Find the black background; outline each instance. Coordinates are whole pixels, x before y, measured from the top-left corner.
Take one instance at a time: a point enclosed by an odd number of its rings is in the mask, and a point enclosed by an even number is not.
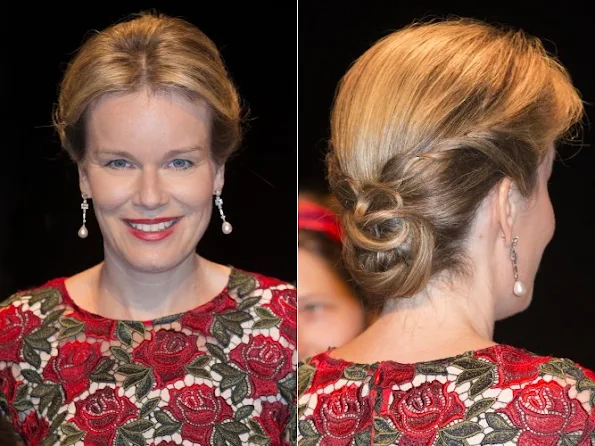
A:
[[[529,309],[523,313],[496,324],[495,341],[522,347],[537,353],[568,357],[589,368],[595,368],[594,326],[595,318],[594,252],[595,248],[594,226],[595,160],[589,123],[595,116],[593,105],[595,101],[595,30],[593,17],[584,3],[574,2],[555,3],[518,2],[513,6],[507,6],[501,2],[428,2],[366,1],[355,7],[339,1],[299,1],[299,176],[300,189],[324,190],[326,186],[322,161],[328,135],[329,114],[335,87],[351,63],[379,38],[415,20],[451,15],[466,16],[521,28],[543,39],[548,50],[554,52],[571,73],[574,83],[582,93],[589,117],[584,128],[583,146],[577,154],[577,147],[560,147],[560,159],[555,164],[550,186],[550,192],[557,219],[556,234],[545,252],[536,281],[533,302]]]
[[[61,151],[58,136],[50,126],[52,109],[57,97],[58,84],[66,63],[91,30],[99,30],[128,15],[150,9],[187,19],[204,31],[219,47],[242,97],[250,111],[250,119],[241,151],[227,166],[225,187],[223,193],[225,214],[235,229],[228,237],[220,233],[221,222],[215,208],[210,225],[198,248],[198,252],[215,261],[291,281],[296,277],[297,132],[296,61],[297,22],[295,5],[289,4],[272,10],[261,5],[220,2],[120,2],[118,7],[90,2],[52,2],[52,8],[22,3],[3,8],[0,50],[2,132],[0,174],[0,290],[4,298],[14,291],[38,285],[53,277],[71,275],[97,263],[103,259],[102,238],[92,212],[88,218],[89,237],[83,241],[76,236],[81,223],[80,197],[76,167]]]

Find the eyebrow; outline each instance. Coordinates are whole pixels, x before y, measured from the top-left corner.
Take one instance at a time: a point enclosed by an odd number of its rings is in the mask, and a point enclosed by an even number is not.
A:
[[[110,149],[105,149],[100,147],[93,150],[93,154],[109,155],[121,157],[135,160],[136,158],[133,154],[124,150]],[[195,152],[202,152],[206,150],[201,146],[195,146],[186,148],[174,149],[167,152],[164,157],[165,159],[171,158],[175,156],[184,155]]]

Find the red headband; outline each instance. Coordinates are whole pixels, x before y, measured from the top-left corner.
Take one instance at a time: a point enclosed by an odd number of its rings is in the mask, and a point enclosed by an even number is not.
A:
[[[323,233],[333,241],[337,243],[342,243],[342,232],[339,223],[335,214],[327,208],[311,201],[300,199],[298,201],[298,230],[309,230]]]

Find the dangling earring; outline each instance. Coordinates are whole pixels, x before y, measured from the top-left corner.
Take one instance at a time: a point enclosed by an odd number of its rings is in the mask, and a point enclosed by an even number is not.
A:
[[[84,193],[82,193],[83,202],[81,203],[82,215],[83,223],[78,232],[78,236],[83,239],[87,237],[88,235],[88,231],[85,224],[86,224],[86,212],[89,208],[89,205],[87,201],[88,196]]]
[[[222,205],[223,207],[223,201],[221,197],[221,190],[216,190],[215,193],[216,197],[215,200],[215,204],[219,210],[220,216],[223,222],[221,228],[223,233],[227,235],[231,233],[233,229],[232,225],[228,222],[226,221],[226,217],[224,213],[223,212]]]
[[[515,281],[513,288],[513,292],[516,296],[520,297],[524,296],[526,290],[524,284],[519,280],[517,259],[517,255],[516,248],[518,241],[518,237],[514,237],[512,241],[510,252],[510,258],[512,262],[513,266],[513,272]]]

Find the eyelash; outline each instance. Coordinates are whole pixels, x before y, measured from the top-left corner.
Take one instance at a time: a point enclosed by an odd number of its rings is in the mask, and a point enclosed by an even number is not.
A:
[[[165,166],[170,166],[173,170],[181,171],[189,169],[195,166],[195,163],[189,160],[185,159],[175,159],[171,161]],[[103,166],[116,170],[120,170],[132,168],[133,166],[131,163],[123,159],[116,159],[108,162]],[[179,166],[177,167],[172,164],[178,161],[182,161],[186,164],[182,167]],[[118,162],[123,162],[127,165],[121,166],[117,166],[114,164]]]

